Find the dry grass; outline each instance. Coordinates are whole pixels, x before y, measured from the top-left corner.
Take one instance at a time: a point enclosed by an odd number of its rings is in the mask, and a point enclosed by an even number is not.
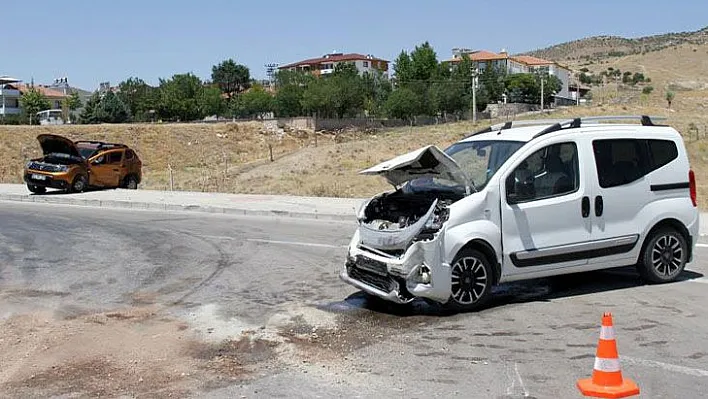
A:
[[[374,134],[346,133],[337,136],[319,135],[317,148],[311,134],[286,135],[279,139],[269,132],[264,132],[259,123],[207,125],[140,125],[53,127],[0,127],[0,142],[6,150],[0,160],[0,182],[20,183],[23,162],[39,152],[34,136],[46,132],[61,134],[72,138],[95,139],[124,142],[136,148],[144,162],[144,188],[162,190],[169,188],[168,165],[172,165],[175,190],[338,197],[366,197],[390,188],[383,179],[358,175],[359,171],[387,159],[429,144],[445,147],[461,138],[467,133],[484,126],[462,122],[444,125],[394,129]],[[616,114],[645,114],[668,116],[668,123],[684,133],[692,165],[698,177],[699,198],[702,205],[708,203],[708,181],[702,177],[708,175],[708,117],[694,107],[680,108],[692,104],[692,98],[699,99],[707,92],[684,92],[673,111],[660,106],[624,105],[611,104],[576,108],[564,108],[544,117],[561,118],[579,116]],[[700,138],[686,136],[692,123],[696,125]],[[274,146],[275,162],[268,162],[268,142]]]
[[[21,183],[25,161],[42,154],[35,136],[44,133],[59,134],[73,139],[96,140],[124,143],[135,149],[142,160],[144,177],[143,187],[160,190],[169,189],[169,168],[173,170],[175,190],[216,191],[224,188],[225,170],[236,165],[244,166],[261,161],[267,161],[269,157],[268,144],[272,145],[274,157],[279,157],[297,150],[307,143],[307,136],[286,135],[278,137],[264,130],[262,124],[254,123],[141,125],[16,126],[0,126],[0,145],[4,149],[0,154],[0,183]]]

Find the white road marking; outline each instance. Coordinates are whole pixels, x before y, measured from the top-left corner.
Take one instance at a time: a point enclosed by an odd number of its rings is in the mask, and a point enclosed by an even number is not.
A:
[[[310,247],[333,248],[333,249],[348,248],[348,245],[336,245],[316,243],[289,241],[272,240],[262,239],[248,238],[244,240],[250,242],[273,244],[286,245],[303,246]],[[201,235],[200,237],[223,240],[243,240],[242,238],[234,237],[223,236],[205,235]]]
[[[708,277],[702,277],[700,278],[689,280],[688,281],[697,283],[708,284]]]
[[[274,240],[258,239],[246,239],[246,241],[252,242],[274,244],[287,245],[304,246],[311,247],[334,248],[338,249],[343,248],[347,248],[347,246],[326,244],[314,243],[303,242],[283,241]]]
[[[668,371],[681,373],[692,376],[703,377],[708,377],[708,370],[700,369],[670,364],[651,360],[621,356],[621,361],[631,364],[640,365],[657,368],[660,368]]]
[[[525,386],[521,376],[518,369],[518,363],[514,363],[514,368],[513,373],[514,373],[513,377],[508,366],[506,367],[507,375],[511,381],[511,386],[507,387],[506,394],[509,396],[514,396],[519,395],[525,398],[530,396],[528,391]],[[519,385],[517,389],[517,387],[517,381]]]
[[[708,244],[704,244],[698,243],[697,242],[696,247],[707,248],[708,248]]]

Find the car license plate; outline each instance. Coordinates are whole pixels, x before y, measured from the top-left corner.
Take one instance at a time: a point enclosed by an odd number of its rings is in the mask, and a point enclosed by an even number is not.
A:
[[[31,177],[32,179],[37,180],[46,180],[46,176],[44,175],[36,174],[32,174]]]

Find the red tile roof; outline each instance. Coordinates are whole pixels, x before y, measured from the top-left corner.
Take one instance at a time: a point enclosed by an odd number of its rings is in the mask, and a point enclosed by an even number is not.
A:
[[[59,91],[37,85],[33,88],[38,91],[46,97],[49,98],[63,98],[67,97],[65,94]],[[13,87],[18,90],[23,94],[29,91],[31,87],[24,84],[12,84],[7,86]]]
[[[548,65],[555,64],[555,62],[546,60],[531,56],[523,55],[519,56],[516,56],[512,57],[513,59],[523,63],[531,66],[542,65]]]
[[[284,69],[307,65],[315,65],[326,62],[333,62],[356,61],[360,60],[365,61],[372,61],[387,62],[389,61],[378,58],[361,54],[355,53],[350,53],[348,54],[331,54],[316,58],[309,59],[285,65],[278,68],[280,69]]]

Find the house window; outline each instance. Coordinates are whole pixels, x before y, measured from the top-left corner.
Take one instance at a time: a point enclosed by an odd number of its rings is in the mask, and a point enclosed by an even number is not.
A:
[[[370,67],[369,66],[369,62],[368,61],[364,61],[363,63],[363,67],[366,68]]]

